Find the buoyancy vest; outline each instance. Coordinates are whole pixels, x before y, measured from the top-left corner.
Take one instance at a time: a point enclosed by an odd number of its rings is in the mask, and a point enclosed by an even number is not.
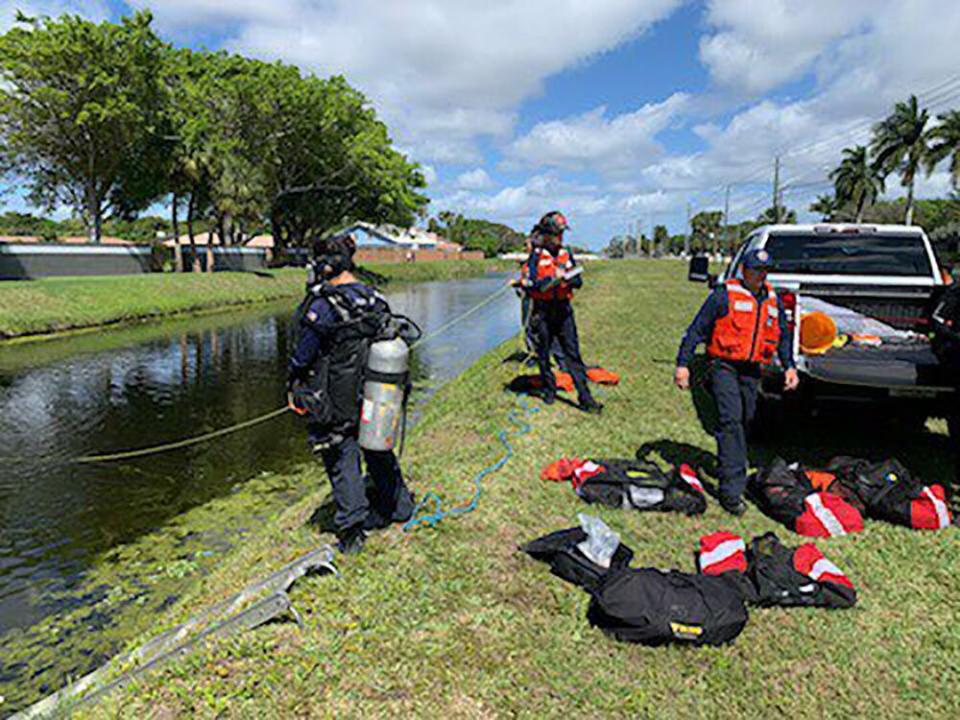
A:
[[[544,479],[563,480],[569,479],[577,495],[587,503],[596,503],[611,507],[647,511],[680,512],[690,515],[702,514],[706,508],[706,498],[703,491],[703,487],[694,471],[686,465],[666,473],[656,464],[648,461],[624,459],[583,460],[579,459],[569,460],[563,459],[546,467],[541,474]]]
[[[860,498],[869,517],[916,529],[942,529],[951,526],[952,516],[944,487],[939,484],[928,485],[913,476],[911,472],[894,458],[877,463],[846,457],[836,457],[829,463],[828,469],[835,473],[840,483]]]
[[[306,379],[295,382],[292,389],[296,404],[304,403],[308,412],[308,418],[313,424],[333,430],[342,430],[359,425],[364,378],[370,346],[383,331],[389,316],[389,307],[382,295],[373,289],[363,285],[337,286],[323,283],[310,288],[298,314],[301,323],[308,326],[319,320],[311,307],[316,299],[323,299],[330,305],[337,319],[332,334],[328,325],[320,327],[326,337],[330,333],[330,342],[326,352],[318,353]]]
[[[740,586],[748,603],[764,607],[812,606],[830,608],[850,608],[856,603],[857,595],[853,584],[839,568],[827,559],[815,544],[807,543],[795,549],[784,546],[775,534],[769,533],[754,538],[748,548],[742,537],[728,532],[718,532],[701,538],[698,562],[700,572],[706,575],[724,575],[741,580]]]
[[[750,478],[749,489],[762,511],[794,532],[811,537],[830,537],[863,531],[863,519],[859,510],[837,494],[816,490],[802,467],[797,464],[789,465],[780,458],[775,458],[771,463]]]
[[[760,301],[738,280],[732,279],[725,282],[728,308],[727,314],[716,320],[707,350],[710,356],[722,360],[768,364],[775,356],[780,337],[780,327],[776,293],[768,283],[764,285],[764,299]]]
[[[536,248],[534,252],[537,270],[535,278],[530,278],[529,281],[538,281],[548,278],[557,278],[561,272],[566,272],[573,269],[574,265],[571,255],[566,249],[561,247],[556,256],[544,248]],[[543,301],[562,300],[570,300],[573,296],[573,289],[566,282],[559,282],[544,290],[530,290],[530,296],[535,300]]]

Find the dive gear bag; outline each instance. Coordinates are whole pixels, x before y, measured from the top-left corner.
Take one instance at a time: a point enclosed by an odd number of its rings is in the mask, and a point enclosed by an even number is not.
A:
[[[869,517],[916,529],[941,529],[949,527],[953,521],[945,488],[939,484],[928,485],[916,477],[896,459],[890,459],[875,463],[865,460],[840,456],[830,461],[827,468],[836,475],[839,481],[849,492],[854,493],[863,504]]]
[[[795,549],[784,546],[773,532],[753,538],[748,548],[741,537],[727,532],[719,532],[701,538],[698,564],[701,574],[717,576],[723,575],[732,580],[739,579],[744,598],[748,603],[761,607],[777,606],[782,607],[806,606],[839,609],[852,607],[857,602],[857,593],[852,583],[838,567],[827,559],[815,544],[807,543]]]
[[[702,514],[706,508],[706,498],[695,472],[688,465],[665,472],[655,463],[644,460],[616,459],[588,460],[563,458],[542,469],[541,478],[561,481],[569,479],[577,495],[586,502],[600,504],[609,507],[647,511],[682,512],[688,515]]]
[[[674,570],[666,572],[652,568],[613,571],[605,575],[593,593],[587,616],[590,623],[617,640],[657,646],[672,643],[688,643],[694,645],[721,645],[732,641],[740,634],[748,620],[748,611],[736,583],[725,577],[687,574]]]
[[[863,516],[856,507],[839,495],[832,492],[818,491],[804,469],[797,463],[789,465],[779,456],[749,479],[748,490],[763,513],[799,534],[812,537],[833,537],[863,531]]]

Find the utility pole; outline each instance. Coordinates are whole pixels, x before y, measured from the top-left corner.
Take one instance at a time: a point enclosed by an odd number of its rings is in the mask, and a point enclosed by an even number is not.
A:
[[[780,156],[778,155],[775,159],[774,177],[773,186],[773,197],[774,223],[779,225],[780,219]]]
[[[688,199],[686,206],[687,226],[687,231],[684,242],[684,252],[685,256],[689,257],[691,248],[691,237],[692,233],[691,214],[691,204]]]

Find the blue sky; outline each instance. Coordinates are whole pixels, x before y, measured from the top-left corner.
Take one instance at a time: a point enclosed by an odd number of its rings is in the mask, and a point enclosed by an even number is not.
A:
[[[722,209],[725,186],[731,185],[731,219],[753,217],[769,204],[773,157],[781,154],[787,204],[802,211],[825,186],[826,175],[844,146],[866,140],[870,125],[913,91],[936,113],[960,105],[960,4],[931,0],[413,0],[173,0],[140,1],[0,0],[0,26],[8,23],[16,7],[30,13],[78,12],[92,18],[114,18],[134,8],[151,7],[160,33],[173,43],[226,49],[265,59],[280,59],[317,74],[341,73],[367,94],[390,127],[398,146],[422,164],[430,182],[431,211],[452,210],[528,228],[546,209],[564,209],[574,226],[572,241],[591,247],[603,247],[613,234],[664,222],[674,232],[683,230],[687,210]],[[939,171],[921,182],[920,196],[944,195],[950,179]],[[891,196],[901,192],[892,180]]]

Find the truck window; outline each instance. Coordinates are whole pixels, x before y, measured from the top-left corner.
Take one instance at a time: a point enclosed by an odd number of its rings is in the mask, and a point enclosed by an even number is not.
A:
[[[766,248],[774,258],[776,273],[806,273],[905,276],[932,276],[932,269],[923,237],[917,234],[831,234],[827,235],[778,233],[767,238]]]

